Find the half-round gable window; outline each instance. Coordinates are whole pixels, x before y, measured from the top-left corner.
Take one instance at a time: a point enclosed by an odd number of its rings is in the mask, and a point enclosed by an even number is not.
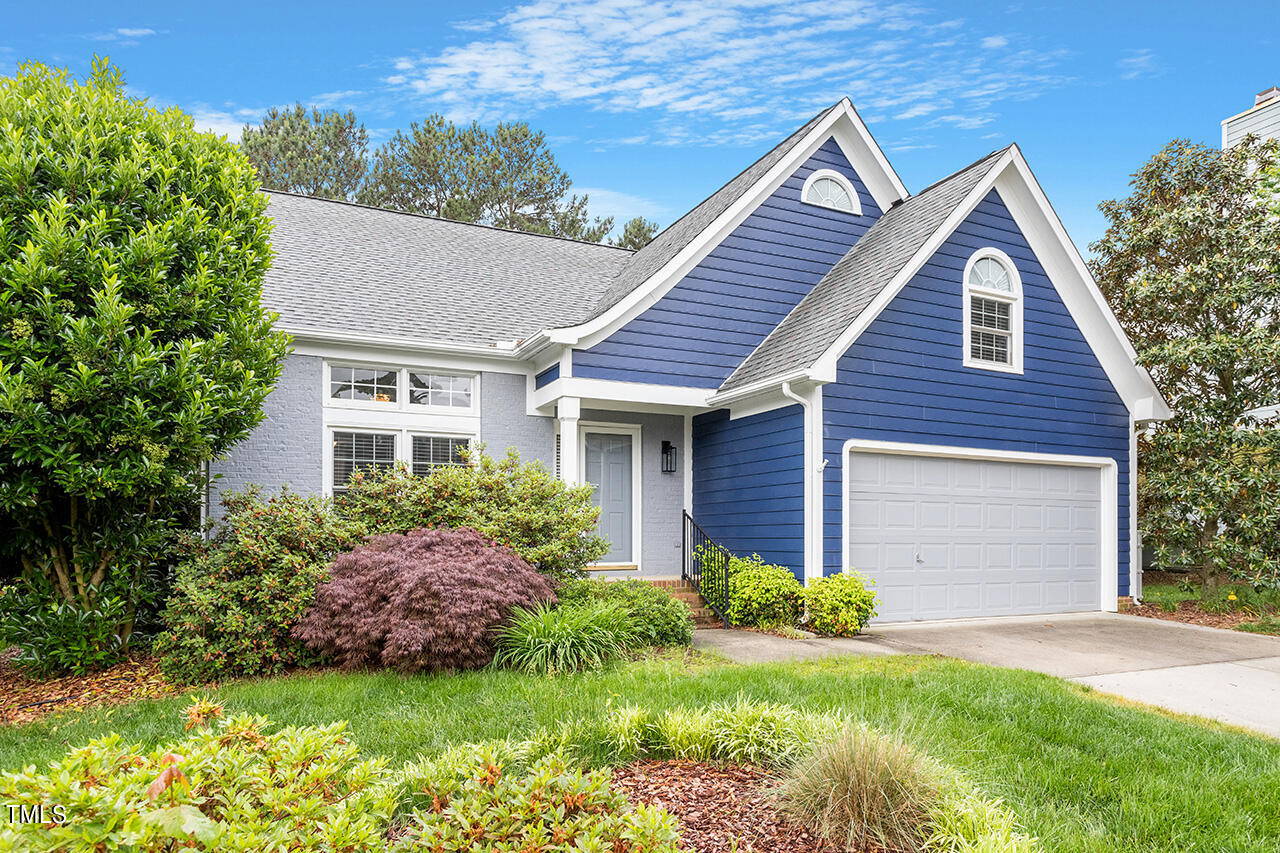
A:
[[[850,182],[842,175],[832,170],[823,169],[815,171],[806,179],[802,191],[801,198],[806,203],[856,215],[861,215],[861,207],[856,191]]]

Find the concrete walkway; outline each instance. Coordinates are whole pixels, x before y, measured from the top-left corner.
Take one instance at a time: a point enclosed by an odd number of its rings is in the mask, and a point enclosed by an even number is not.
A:
[[[1105,612],[1063,615],[895,624],[874,627],[866,636],[850,639],[787,640],[769,635],[741,631],[703,630],[695,632],[694,646],[742,663],[810,659],[835,654],[940,654],[993,665],[1034,670],[1086,684],[1103,691],[1180,712],[1208,717],[1280,737],[1280,639]]]

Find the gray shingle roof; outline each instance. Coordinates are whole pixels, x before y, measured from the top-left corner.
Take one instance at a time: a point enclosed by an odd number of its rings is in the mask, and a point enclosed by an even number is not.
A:
[[[264,284],[263,305],[279,313],[281,326],[291,331],[328,331],[485,345],[501,340],[521,339],[544,329],[585,321],[605,288],[632,255],[631,251],[600,245],[480,226],[270,191],[268,213],[276,223],[272,241],[276,256]]]
[[[661,232],[651,242],[634,253],[603,292],[591,316],[601,315],[664,266],[745,193],[788,153],[824,117],[839,106],[837,102],[816,115],[800,128],[694,208]]]
[[[889,283],[897,276],[922,244],[941,226],[945,219],[994,166],[1005,149],[990,154],[887,211],[722,384],[720,391],[729,391],[812,366]]]

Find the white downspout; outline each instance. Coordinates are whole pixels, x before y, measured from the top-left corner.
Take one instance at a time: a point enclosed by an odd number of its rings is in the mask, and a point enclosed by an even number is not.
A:
[[[784,381],[781,386],[782,393],[787,398],[801,405],[803,413],[803,424],[804,444],[803,457],[804,561],[804,575],[806,585],[821,574],[821,562],[815,559],[815,493],[814,484],[816,468],[814,461],[813,421],[815,416],[811,399],[794,393],[790,381]]]

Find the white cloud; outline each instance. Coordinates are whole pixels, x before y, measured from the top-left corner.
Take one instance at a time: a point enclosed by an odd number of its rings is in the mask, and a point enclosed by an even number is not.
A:
[[[585,187],[573,186],[572,193],[588,196],[588,209],[591,217],[614,217],[616,231],[628,220],[636,216],[642,216],[648,219],[657,221],[662,225],[670,224],[671,212],[669,208],[652,200],[626,193],[598,187]]]
[[[135,38],[155,35],[156,31],[149,28],[117,28],[116,33],[122,37]]]
[[[323,109],[329,109],[339,106],[351,107],[355,99],[364,94],[363,90],[343,90],[321,93],[313,96],[309,101],[310,105]]]
[[[1152,50],[1144,48],[1129,51],[1127,55],[1118,60],[1116,64],[1121,73],[1121,79],[1128,80],[1150,75],[1156,75],[1162,72],[1163,68],[1158,58]]]
[[[971,129],[993,120],[998,102],[1033,97],[1070,79],[1057,71],[1061,53],[1045,48],[975,54],[954,45],[962,20],[935,20],[927,10],[883,0],[530,0],[495,18],[454,26],[474,36],[435,52],[393,59],[383,82],[399,95],[426,102],[455,120],[488,122],[519,117],[557,106],[572,105],[608,112],[648,113],[654,126],[645,129],[655,143],[711,142],[711,134],[746,143],[772,137],[846,94],[862,109],[897,121],[938,122],[932,115],[944,112],[944,123]],[[1005,36],[987,36],[981,43],[988,48],[1006,47]]]
[[[211,131],[219,135],[227,136],[230,141],[239,142],[245,124],[257,124],[256,119],[260,118],[262,111],[237,109],[233,111],[215,109],[200,105],[189,110],[193,118],[196,129],[202,131]]]
[[[156,30],[149,28],[140,28],[122,27],[110,31],[91,34],[87,38],[98,41],[114,42],[122,46],[133,46],[139,44],[141,39],[159,34]]]

